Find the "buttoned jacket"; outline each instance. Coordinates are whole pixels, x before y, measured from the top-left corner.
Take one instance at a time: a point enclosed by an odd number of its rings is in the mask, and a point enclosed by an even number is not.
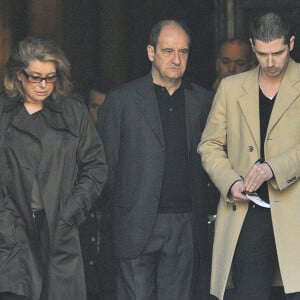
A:
[[[104,145],[109,170],[108,181],[109,188],[112,192],[112,202],[114,209],[114,235],[115,247],[117,256],[130,258],[137,257],[144,248],[155,220],[161,191],[165,162],[165,145],[156,95],[151,75],[149,74],[144,77],[116,88],[109,93],[98,117],[97,127]],[[189,164],[189,175],[193,204],[194,227],[200,252],[203,259],[207,258],[207,203],[213,195],[213,188],[209,183],[208,177],[202,168],[200,158],[196,151],[206,120],[211,104],[211,93],[195,84],[191,84],[189,88],[184,88],[185,102],[187,147]]]
[[[21,100],[0,96],[0,102],[3,106],[0,121],[0,252],[0,291],[7,291],[21,295],[33,300],[40,299],[41,282],[42,274],[41,247],[38,240],[37,229],[34,220],[31,207],[31,195],[35,178],[38,182],[49,229],[50,252],[47,287],[49,300],[86,300],[86,293],[82,259],[78,233],[78,226],[83,220],[101,192],[105,182],[107,173],[103,146],[98,136],[85,106],[72,98],[68,97],[62,97],[58,103],[49,98],[45,100],[43,108],[40,113],[49,127],[47,134],[42,134],[31,116],[27,113]]]
[[[258,83],[259,67],[255,69],[235,76],[229,77],[222,81],[215,97],[211,111],[198,150],[202,157],[203,165],[221,193],[221,199],[218,206],[213,255],[211,287],[211,292],[219,298],[223,298],[225,288],[229,278],[232,260],[243,222],[248,208],[248,204],[242,203],[231,203],[228,193],[232,184],[237,180],[245,176],[251,167],[260,157],[259,87]],[[280,270],[286,293],[292,293],[300,290],[300,258],[299,254],[300,240],[299,230],[300,226],[299,214],[300,210],[300,97],[300,65],[290,59],[286,72],[280,86],[269,121],[264,146],[266,160],[273,170],[274,176],[268,183],[268,187],[273,225]]]

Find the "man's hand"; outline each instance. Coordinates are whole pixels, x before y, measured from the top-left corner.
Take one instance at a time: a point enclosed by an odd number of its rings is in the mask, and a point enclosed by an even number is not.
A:
[[[243,192],[245,191],[244,182],[240,180],[241,181],[237,181],[232,185],[231,190],[231,194],[232,200],[237,201],[248,201],[248,199]]]
[[[270,167],[267,163],[262,163],[260,164],[254,164],[249,171],[244,180],[244,186],[246,191],[251,192],[257,191],[258,188],[265,182],[269,180],[273,177],[273,173]]]

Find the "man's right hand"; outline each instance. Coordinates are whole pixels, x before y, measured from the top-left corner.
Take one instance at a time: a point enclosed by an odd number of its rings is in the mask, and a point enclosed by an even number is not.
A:
[[[239,180],[232,185],[231,190],[231,197],[233,201],[248,201],[248,198],[246,196],[243,192],[245,191],[244,182],[241,180]]]

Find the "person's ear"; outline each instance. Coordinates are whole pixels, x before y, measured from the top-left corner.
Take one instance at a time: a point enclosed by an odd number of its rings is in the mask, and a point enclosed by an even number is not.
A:
[[[17,74],[17,78],[21,83],[22,81],[22,75],[19,71]]]
[[[155,51],[154,47],[151,45],[147,45],[147,52],[149,61],[153,62],[154,61]]]
[[[249,41],[252,49],[255,53],[254,45],[254,43],[252,39],[253,38],[249,38]]]
[[[294,48],[295,36],[293,36],[290,38],[289,45],[289,49],[291,52]]]
[[[215,63],[216,71],[219,72],[220,66],[220,58],[219,55],[216,59]]]

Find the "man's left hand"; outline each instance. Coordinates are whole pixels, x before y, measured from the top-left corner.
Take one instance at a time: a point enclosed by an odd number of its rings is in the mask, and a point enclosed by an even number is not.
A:
[[[244,180],[244,184],[245,188],[246,191],[251,192],[257,191],[258,188],[265,182],[269,180],[273,177],[273,173],[270,167],[267,163],[262,163],[258,164],[254,164],[249,171]]]

